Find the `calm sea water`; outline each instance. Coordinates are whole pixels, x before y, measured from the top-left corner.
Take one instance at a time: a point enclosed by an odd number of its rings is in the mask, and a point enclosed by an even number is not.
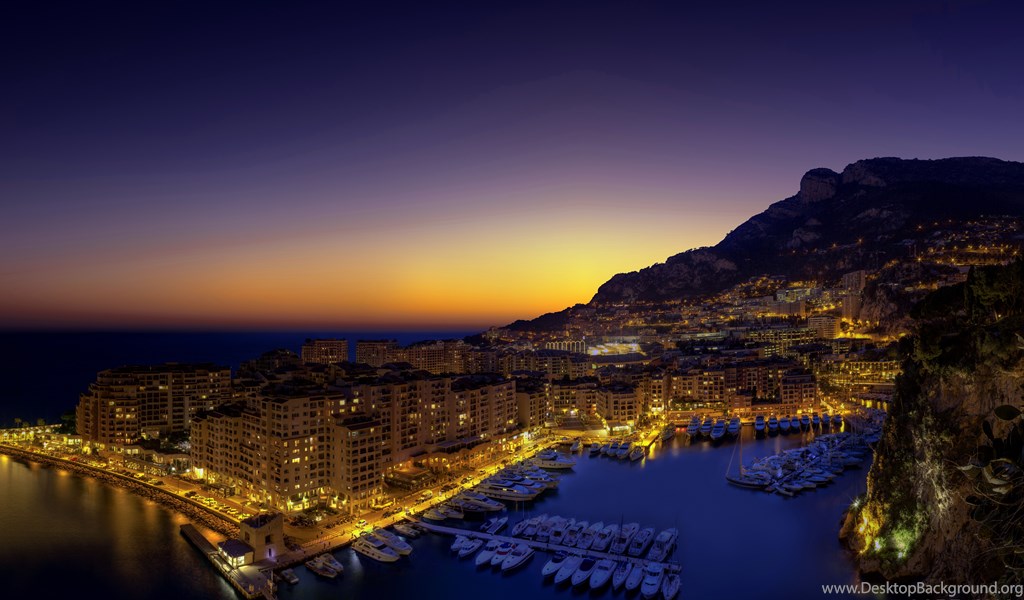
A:
[[[685,447],[679,437],[667,447],[656,446],[653,454],[640,464],[583,455],[574,471],[563,475],[560,487],[521,508],[510,507],[512,521],[542,512],[601,522],[636,521],[659,530],[673,525],[682,531],[674,559],[682,564],[682,598],[750,597],[755,598],[820,598],[822,584],[857,582],[851,563],[837,541],[839,518],[853,497],[864,491],[866,468],[848,471],[829,486],[791,499],[728,486],[723,477],[730,464],[734,470],[739,457],[735,443],[713,448],[707,442]],[[9,597],[49,597],[74,590],[88,590],[88,597],[153,599],[232,598],[237,597],[177,531],[181,518],[153,503],[88,479],[0,457],[0,579],[17,593]],[[337,581],[324,581],[302,567],[295,569],[302,581],[295,587],[283,585],[278,596],[283,600],[358,598],[487,598],[497,600],[531,598],[623,597],[622,592],[580,592],[543,583],[540,571],[548,556],[539,552],[525,568],[511,574],[476,569],[470,559],[460,561],[449,553],[450,537],[427,535],[413,542],[414,554],[392,565],[377,564],[345,549],[336,554],[347,570]],[[745,460],[803,443],[799,435],[746,441],[742,448]]]
[[[0,349],[4,358],[0,363],[0,379],[4,384],[0,394],[0,426],[11,426],[15,417],[34,423],[39,417],[54,423],[63,412],[75,409],[80,393],[86,390],[99,371],[128,364],[153,364],[171,361],[182,362],[213,362],[237,369],[241,362],[254,358],[266,351],[281,348],[299,352],[304,339],[312,337],[331,337],[348,339],[353,360],[356,339],[396,339],[403,344],[428,339],[459,338],[479,332],[459,331],[388,332],[384,331],[344,332],[332,331],[246,332],[0,332]]]

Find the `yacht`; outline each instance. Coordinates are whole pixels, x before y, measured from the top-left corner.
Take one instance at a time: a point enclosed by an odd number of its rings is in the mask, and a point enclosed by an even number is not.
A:
[[[832,418],[832,425],[837,426],[838,426],[842,425],[843,421],[843,417],[842,415],[837,413],[838,414],[833,415]]]
[[[820,427],[821,421],[821,420],[820,416],[816,413],[814,413],[811,418],[811,422],[814,427]]]
[[[592,524],[581,533],[576,545],[579,549],[589,549],[593,544],[598,534],[603,530],[604,526],[603,522],[598,522],[593,524]]]
[[[382,562],[394,562],[399,560],[399,555],[373,534],[364,534],[352,546],[355,551],[369,558]]]
[[[632,568],[625,580],[625,590],[628,592],[633,592],[640,588],[642,582],[645,576],[644,569],[638,564]]]
[[[577,569],[573,574],[571,580],[573,586],[579,586],[586,582],[588,582],[596,565],[596,559],[589,557],[585,557]]]
[[[506,572],[511,571],[523,565],[532,557],[534,551],[528,544],[522,543],[516,546],[505,558],[501,564],[501,571]]]
[[[643,459],[645,455],[644,447],[638,444],[633,447],[629,454],[629,458],[631,461],[635,461]]]
[[[676,434],[676,428],[674,424],[668,424],[661,430],[660,437],[662,441],[668,441],[672,439]]]
[[[482,510],[489,512],[494,512],[504,510],[505,506],[500,502],[482,494],[471,491],[466,491],[458,496],[465,502],[471,503],[477,506]]]
[[[610,449],[610,443],[605,443],[607,444],[602,445],[599,451],[601,455],[606,455],[609,453]]]
[[[573,441],[573,442],[570,448],[570,453],[576,454],[575,453],[579,452],[581,446],[581,442],[578,438]]]
[[[554,527],[564,521],[563,517],[553,516],[541,522],[536,535],[536,541],[547,543],[551,538],[551,533]]]
[[[504,560],[509,556],[515,545],[510,542],[504,542],[498,546],[491,558],[490,564],[493,568],[503,564]]]
[[[444,521],[447,517],[436,507],[431,507],[424,512],[422,516],[426,519],[434,521]]]
[[[643,555],[651,544],[655,534],[653,528],[648,527],[638,532],[634,537],[629,546],[627,551],[630,556],[639,557]]]
[[[629,455],[631,443],[627,441],[621,444],[616,454],[616,458],[621,459],[625,458]]]
[[[614,541],[612,542],[610,551],[617,554],[621,554],[625,552],[636,533],[639,529],[639,523],[630,523],[623,526],[618,533]]]
[[[280,571],[279,575],[281,579],[292,585],[299,583],[299,579],[291,568],[287,568]]]
[[[612,577],[612,585],[615,590],[621,589],[632,570],[632,565],[627,561],[618,562]]]
[[[619,527],[615,524],[610,524],[597,533],[592,544],[592,548],[597,551],[606,551],[611,543],[617,536]]]
[[[548,515],[546,513],[531,518],[526,521],[527,524],[522,533],[523,537],[531,538],[537,535],[538,530],[542,523],[547,519]]]
[[[318,558],[324,566],[334,570],[338,574],[344,573],[344,567],[331,553],[323,553]]]
[[[693,415],[686,429],[687,434],[692,438],[697,438],[700,434],[701,420],[697,415]]]
[[[657,561],[661,561],[665,560],[671,551],[678,537],[678,530],[675,528],[670,528],[660,532],[655,539],[648,555],[648,559]]]
[[[493,535],[498,533],[501,529],[505,527],[508,521],[508,517],[496,517],[487,520],[480,528],[480,530]]]
[[[529,519],[522,519],[515,524],[510,531],[510,535],[513,537],[524,537],[523,535],[526,529],[529,524]]]
[[[620,444],[619,440],[614,440],[609,446],[607,452],[605,452],[606,455],[614,457],[617,455]]]
[[[651,563],[646,566],[644,570],[644,575],[641,587],[641,594],[643,598],[648,599],[654,598],[658,594],[661,589],[662,583],[664,576],[664,567],[659,563]]]
[[[826,412],[821,417],[821,427],[826,428],[831,427],[831,415]]]
[[[578,521],[567,529],[566,533],[563,539],[563,545],[568,546],[578,546],[579,540],[583,533],[589,527],[589,522],[584,520],[585,521]]]
[[[555,574],[563,565],[568,556],[569,555],[564,552],[559,551],[554,554],[550,560],[546,563],[542,569],[542,576],[546,578]]]
[[[593,456],[599,453],[601,448],[601,444],[597,442],[593,442],[590,447],[589,452],[590,455]]]
[[[437,510],[447,518],[456,519],[463,519],[465,516],[464,512],[457,508],[446,503],[438,506]]]
[[[706,417],[699,429],[700,434],[705,437],[709,436],[711,432],[714,425],[714,421],[709,417]]]
[[[777,435],[779,428],[779,422],[776,416],[772,415],[768,422],[768,431],[770,435]]]
[[[790,431],[790,420],[788,415],[783,417],[783,418],[779,420],[779,428],[781,433],[786,434]]]
[[[728,436],[732,437],[736,437],[740,433],[741,427],[741,421],[739,417],[733,417],[730,421],[727,427],[726,432]]]
[[[570,519],[567,521],[561,521],[552,527],[550,535],[550,543],[559,545],[563,544],[564,539],[569,528],[575,525],[575,519]]]
[[[373,534],[386,544],[389,547],[401,555],[409,555],[412,551],[412,547],[398,536],[384,529],[377,528],[373,530]]]
[[[681,583],[680,575],[674,574],[669,574],[665,576],[661,589],[664,600],[673,600],[678,595]]]
[[[463,535],[457,535],[450,548],[451,553],[458,553],[464,545],[469,541],[470,541],[468,537]]]
[[[556,573],[554,578],[554,582],[556,585],[568,581],[576,570],[580,565],[583,559],[583,556],[574,555],[570,555],[563,561],[562,565]]]
[[[489,565],[492,558],[500,545],[500,541],[491,539],[493,540],[488,541],[484,549],[475,557],[475,565],[478,567],[485,565]]]
[[[594,590],[599,590],[609,582],[616,568],[615,561],[608,559],[602,559],[597,562],[590,577],[590,588]]]
[[[458,553],[459,558],[465,558],[471,555],[481,548],[484,544],[485,540],[481,538],[474,539],[468,540],[462,544],[462,546]]]
[[[766,430],[766,425],[765,420],[763,415],[759,415],[755,417],[754,427],[755,435],[761,437],[765,434]]]
[[[323,562],[321,555],[305,562],[305,564],[308,569],[318,575],[332,579],[337,578],[338,572]]]
[[[710,434],[710,437],[713,442],[719,441],[724,437],[726,425],[724,419],[720,419],[716,421],[716,422]]]
[[[565,457],[552,450],[539,453],[532,461],[535,465],[545,469],[571,469],[575,466],[576,461],[569,457]]]
[[[475,488],[477,492],[490,498],[502,500],[520,501],[531,500],[535,498],[540,493],[521,486],[502,482],[500,480],[483,482]]]
[[[809,429],[810,427],[810,419],[807,414],[803,414],[800,418],[800,424],[803,429]]]
[[[409,524],[405,523],[397,523],[392,526],[397,532],[408,538],[415,539],[421,535],[420,532]]]

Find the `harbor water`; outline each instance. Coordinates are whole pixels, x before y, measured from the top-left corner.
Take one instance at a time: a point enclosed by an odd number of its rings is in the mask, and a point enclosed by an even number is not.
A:
[[[744,427],[742,444],[728,441],[714,448],[708,441],[687,445],[683,436],[655,445],[647,458],[638,462],[581,454],[574,470],[562,473],[559,487],[524,505],[509,507],[510,524],[540,512],[607,523],[636,522],[659,530],[675,526],[681,534],[671,559],[682,564],[680,598],[713,598],[723,594],[770,598],[818,598],[825,584],[858,583],[852,564],[836,539],[842,510],[864,489],[867,466],[846,471],[828,486],[790,498],[730,486],[724,479],[727,469],[736,470],[742,457],[744,462],[806,443],[811,433],[755,439],[750,427]],[[182,518],[149,501],[87,479],[1,457],[0,466],[0,525],[5,542],[0,548],[0,577],[17,591],[42,597],[87,589],[89,597],[126,598],[235,598],[235,593],[177,532]],[[379,564],[347,549],[335,553],[346,569],[337,580],[323,580],[302,566],[294,569],[302,581],[294,586],[282,583],[278,595],[282,600],[356,598],[520,598],[621,597],[623,592],[582,592],[544,582],[540,572],[549,555],[539,551],[525,567],[509,574],[475,568],[472,559],[460,560],[449,552],[451,537],[427,534],[412,542],[414,553],[393,564]],[[446,525],[477,527],[480,521],[448,521]]]

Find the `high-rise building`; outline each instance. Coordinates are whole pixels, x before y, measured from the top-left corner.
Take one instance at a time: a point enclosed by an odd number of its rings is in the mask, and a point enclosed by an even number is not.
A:
[[[102,371],[97,376],[97,380],[82,394],[76,411],[78,432],[87,441],[102,444],[129,444],[143,437],[154,437],[186,431],[192,418],[200,411],[218,405],[230,396],[231,386],[230,368],[211,364],[189,364],[167,363],[162,365],[140,366],[128,366]]]
[[[366,364],[376,368],[393,361],[394,352],[399,348],[397,341],[393,340],[358,340],[356,343],[356,362]]]
[[[813,331],[818,338],[825,339],[834,339],[840,337],[840,319],[833,316],[823,315],[808,317],[808,328]]]
[[[344,339],[307,339],[303,345],[301,351],[302,361],[306,363],[327,364],[332,364],[349,360],[348,341]]]

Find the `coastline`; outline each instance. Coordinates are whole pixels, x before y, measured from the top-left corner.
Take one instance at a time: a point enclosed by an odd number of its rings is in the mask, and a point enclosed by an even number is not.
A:
[[[139,481],[126,476],[101,470],[91,466],[49,455],[35,452],[16,446],[0,443],[0,452],[17,460],[34,462],[67,470],[79,476],[91,477],[109,485],[127,490],[137,495],[153,501],[187,518],[191,521],[227,537],[237,537],[240,531],[237,525],[215,514],[204,507],[163,488]]]

